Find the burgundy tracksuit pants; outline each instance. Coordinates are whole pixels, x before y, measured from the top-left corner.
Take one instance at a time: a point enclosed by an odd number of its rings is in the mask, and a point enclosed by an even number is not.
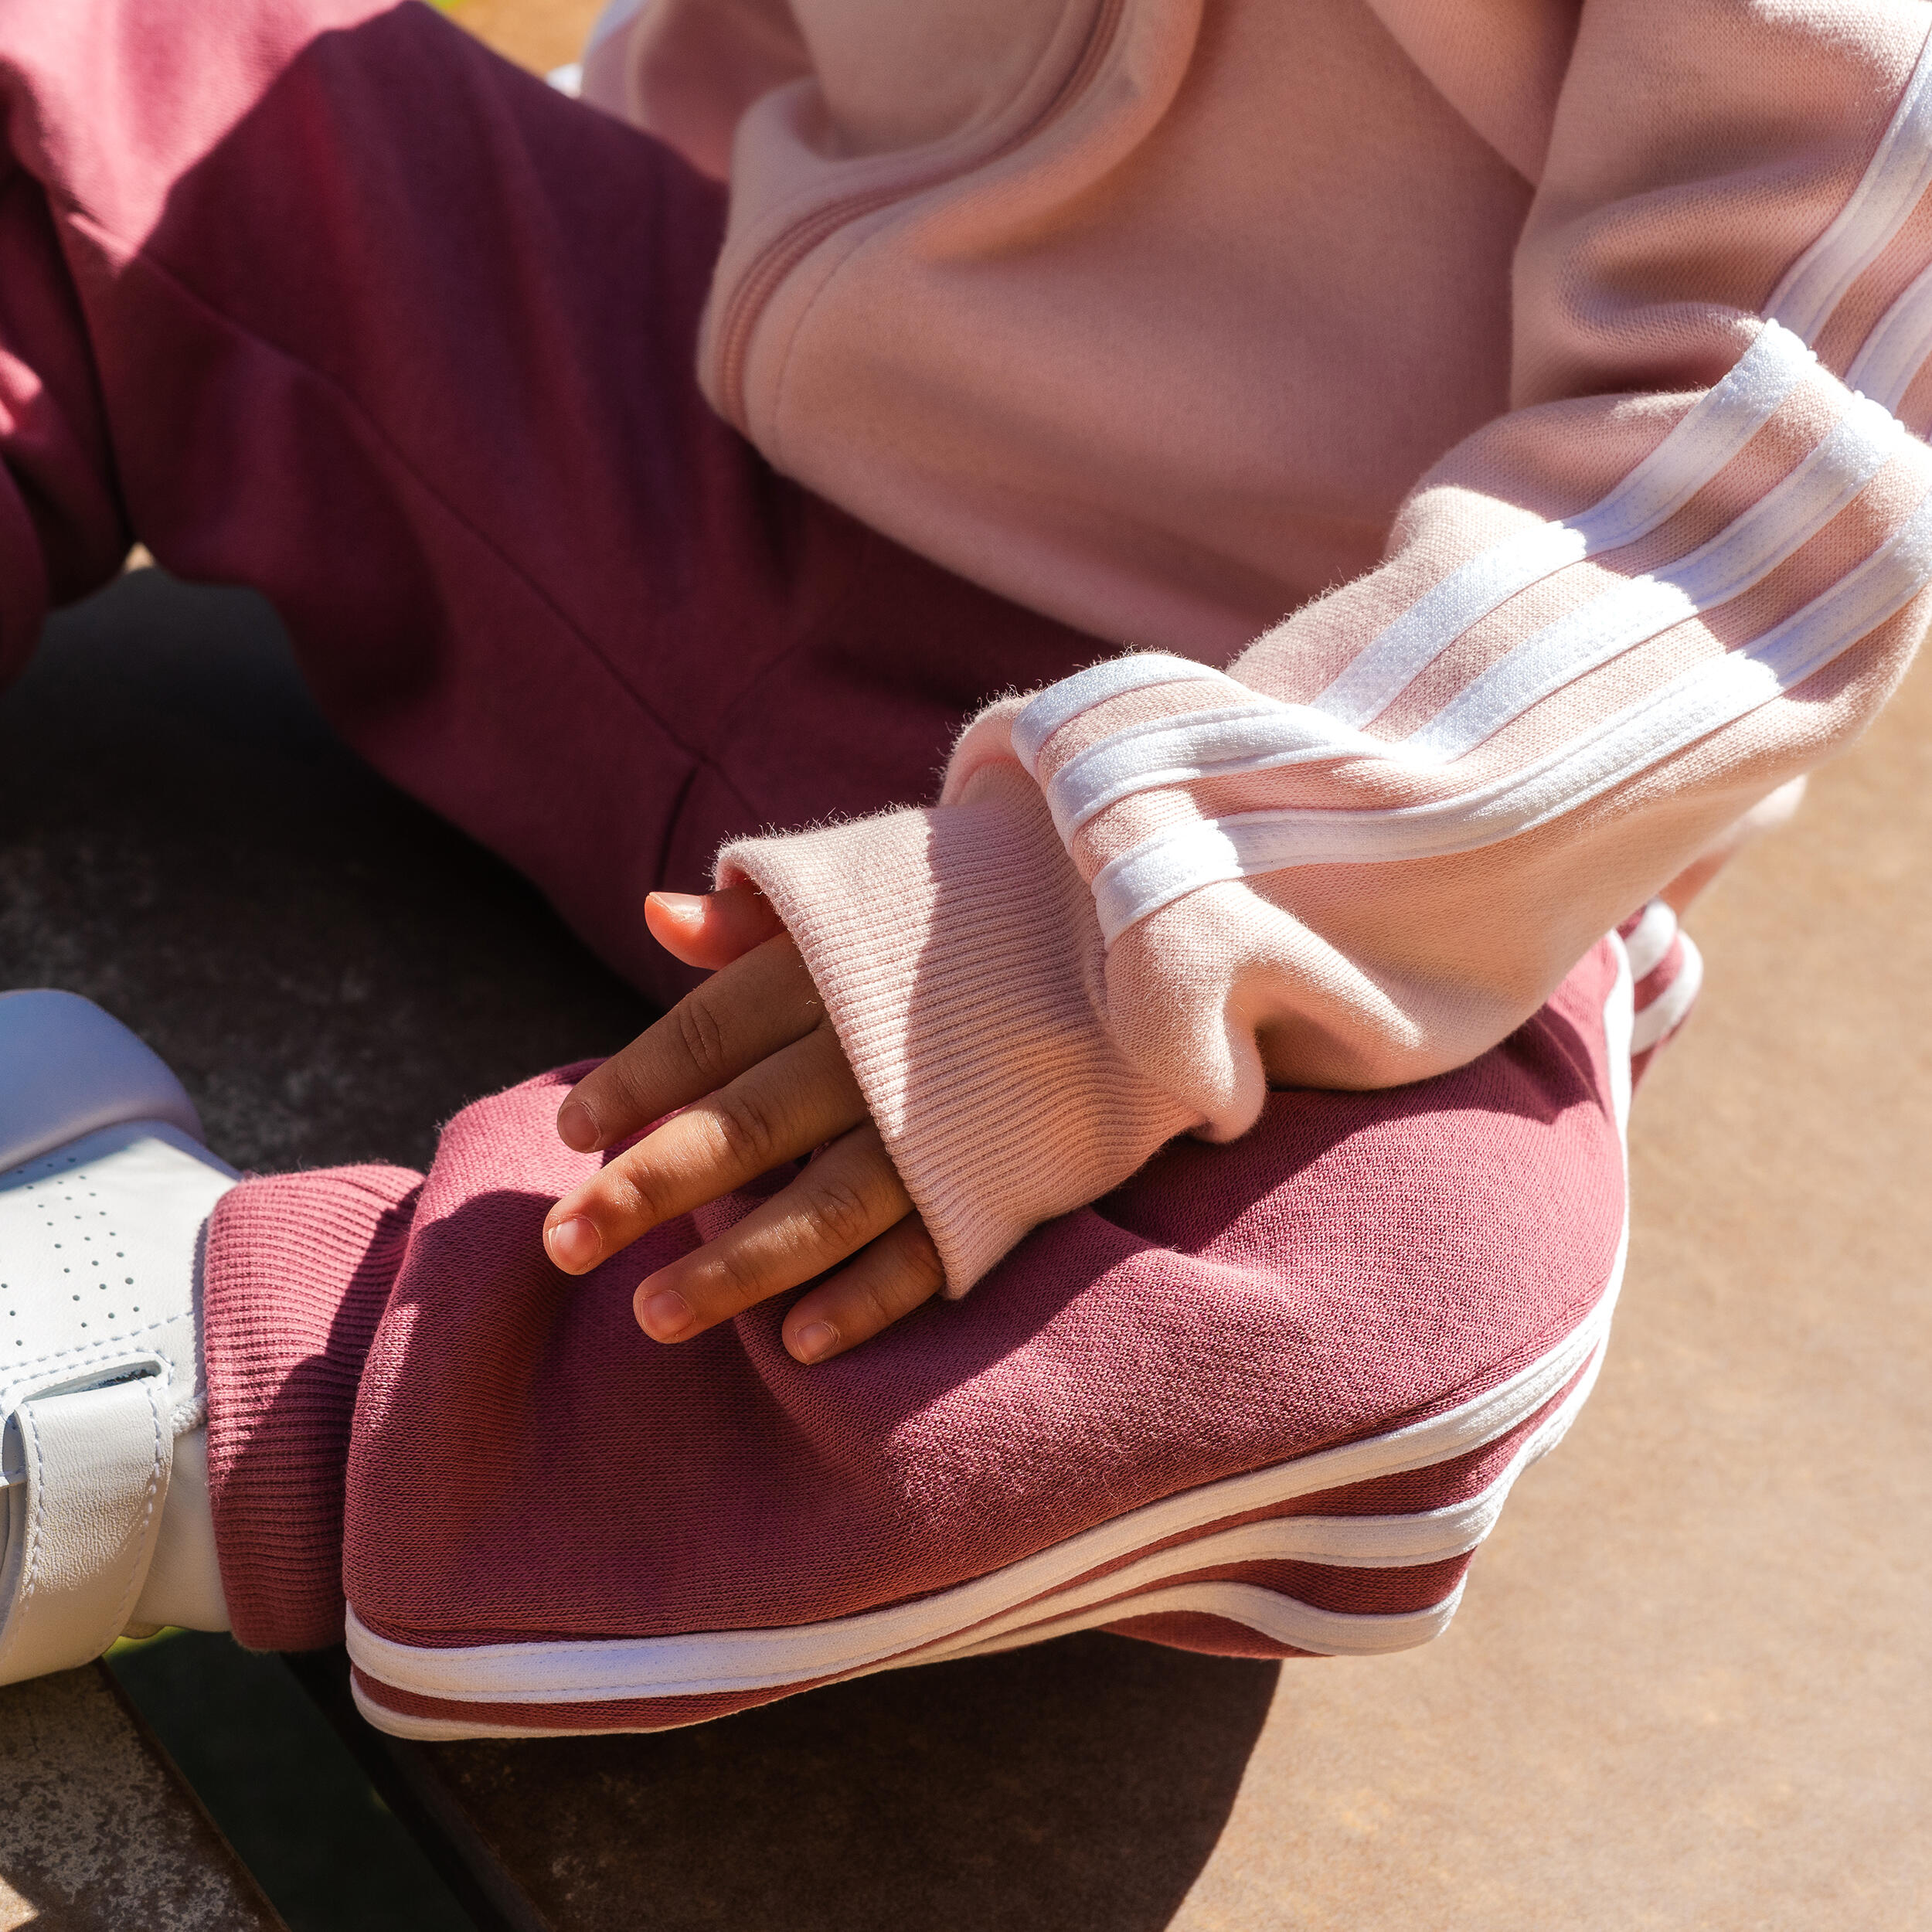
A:
[[[1270,1655],[1387,1651],[1440,1630],[1509,1482],[1566,1427],[1599,1362],[1622,1251],[1622,955],[1602,945],[1530,1025],[1468,1069],[1389,1094],[1281,1094],[1238,1145],[1176,1144],[1118,1194],[1037,1231],[962,1303],[933,1304],[851,1355],[805,1369],[784,1355],[772,1304],[675,1349],[649,1342],[629,1312],[635,1281],[744,1209],[728,1201],[673,1224],[583,1280],[554,1272],[538,1242],[546,1206],[587,1168],[552,1131],[561,1073],[472,1107],[450,1126],[429,1176],[375,1168],[250,1179],[225,1199],[209,1234],[206,1304],[211,1478],[226,1592],[242,1640],[271,1648],[349,1639],[366,1709],[421,1735],[633,1728],[688,1721],[858,1672],[1100,1625],[1199,1649]],[[777,476],[704,405],[692,378],[695,326],[723,225],[723,193],[662,147],[504,64],[410,0],[1,0],[0,675],[26,661],[45,611],[111,577],[134,538],[182,577],[252,585],[274,604],[330,719],[378,768],[527,872],[604,957],[665,1002],[686,981],[646,937],[641,906],[654,885],[700,889],[726,836],[929,798],[953,730],[991,692],[1056,679],[1107,647],[946,574]]]

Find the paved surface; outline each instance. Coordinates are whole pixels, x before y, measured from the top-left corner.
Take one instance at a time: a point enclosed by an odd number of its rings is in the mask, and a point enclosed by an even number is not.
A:
[[[588,33],[602,10],[601,0],[450,0],[444,8],[451,17],[512,59],[538,73],[545,73],[578,59]]]
[[[680,1932],[716,1927],[777,1932],[879,1932],[927,1923],[979,1932],[1157,1932],[1170,1924],[1226,1828],[1276,1689],[1275,1665],[1200,1658],[1095,1634],[1006,1656],[873,1677],[709,1726],[651,1736],[437,1747],[422,1753],[502,1868],[515,1878],[544,1923],[567,1932]]]
[[[0,1932],[32,1926],[36,1932],[274,1932],[282,1925],[97,1666],[0,1689]]]
[[[348,757],[308,706],[265,606],[243,593],[192,593],[143,570],[56,620],[27,675],[0,698],[0,986],[55,985],[87,995],[137,1028],[184,1078],[215,1146],[238,1166],[270,1169],[376,1158],[426,1165],[438,1123],[469,1100],[551,1065],[614,1049],[648,1020],[651,1009],[577,948],[533,890]]]

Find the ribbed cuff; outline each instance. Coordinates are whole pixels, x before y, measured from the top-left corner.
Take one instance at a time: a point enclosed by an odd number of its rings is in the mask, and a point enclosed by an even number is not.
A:
[[[1017,767],[999,765],[978,772],[961,801],[779,838],[739,842],[719,855],[719,883],[749,879],[768,896],[801,949],[896,1166],[931,1232],[946,1269],[947,1294],[961,1295],[1035,1225],[1094,1200],[1127,1179],[1164,1142],[1200,1119],[1138,1073],[1103,1024],[1104,952],[1089,891],[1062,847],[1038,790]]]
[[[345,1473],[353,1411],[363,1366],[405,1251],[421,1176],[400,1168],[369,1166],[250,1179],[224,1196],[210,1221],[204,1271],[204,1350],[209,1393],[209,1481],[223,1587],[236,1638],[255,1650],[307,1650],[339,1641],[345,1626],[342,1559]]]

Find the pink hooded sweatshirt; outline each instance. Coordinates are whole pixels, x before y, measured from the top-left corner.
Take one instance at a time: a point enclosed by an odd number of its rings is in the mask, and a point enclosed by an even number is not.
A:
[[[731,220],[699,349],[706,393],[777,466],[904,543],[1013,598],[1131,648],[1045,691],[995,703],[961,737],[936,806],[728,846],[718,869],[769,893],[804,951],[896,1162],[961,1294],[1032,1226],[1106,1192],[1176,1133],[1239,1136],[1273,1085],[1386,1087],[1462,1064],[1518,1027],[1586,952],[1764,797],[1857,733],[1896,684],[1926,624],[1932,560],[1932,70],[1923,0],[620,0],[587,56],[587,92],[731,182]]]

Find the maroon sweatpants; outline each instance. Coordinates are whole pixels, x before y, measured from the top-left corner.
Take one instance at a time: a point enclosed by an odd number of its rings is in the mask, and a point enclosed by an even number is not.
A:
[[[1037,1232],[963,1303],[934,1305],[849,1356],[807,1370],[784,1354],[772,1306],[672,1349],[650,1343],[628,1313],[635,1281],[744,1209],[720,1202],[577,1282],[551,1270],[537,1240],[545,1207],[586,1168],[552,1131],[560,1073],[474,1107],[451,1126],[430,1177],[370,1168],[251,1180],[226,1198],[210,1231],[206,1282],[211,1474],[225,1587],[243,1640],[284,1648],[332,1641],[347,1623],[363,1697],[383,1723],[432,1732],[601,1729],[686,1721],[854,1672],[1101,1624],[1196,1648],[1274,1655],[1389,1649],[1434,1633],[1515,1474],[1564,1427],[1596,1369],[1621,1250],[1620,954],[1604,945],[1523,1032],[1462,1073],[1389,1095],[1281,1094],[1239,1145],[1175,1147],[1115,1197]],[[380,770],[522,869],[607,959],[666,1001],[685,982],[643,927],[650,887],[700,888],[725,837],[929,797],[952,731],[991,692],[1057,679],[1106,646],[947,575],[779,477],[704,406],[691,377],[695,325],[722,228],[723,195],[662,147],[506,66],[412,0],[0,0],[7,163],[0,212],[0,674],[25,660],[46,608],[100,584],[137,536],[179,576],[256,587],[274,602],[328,716]]]

